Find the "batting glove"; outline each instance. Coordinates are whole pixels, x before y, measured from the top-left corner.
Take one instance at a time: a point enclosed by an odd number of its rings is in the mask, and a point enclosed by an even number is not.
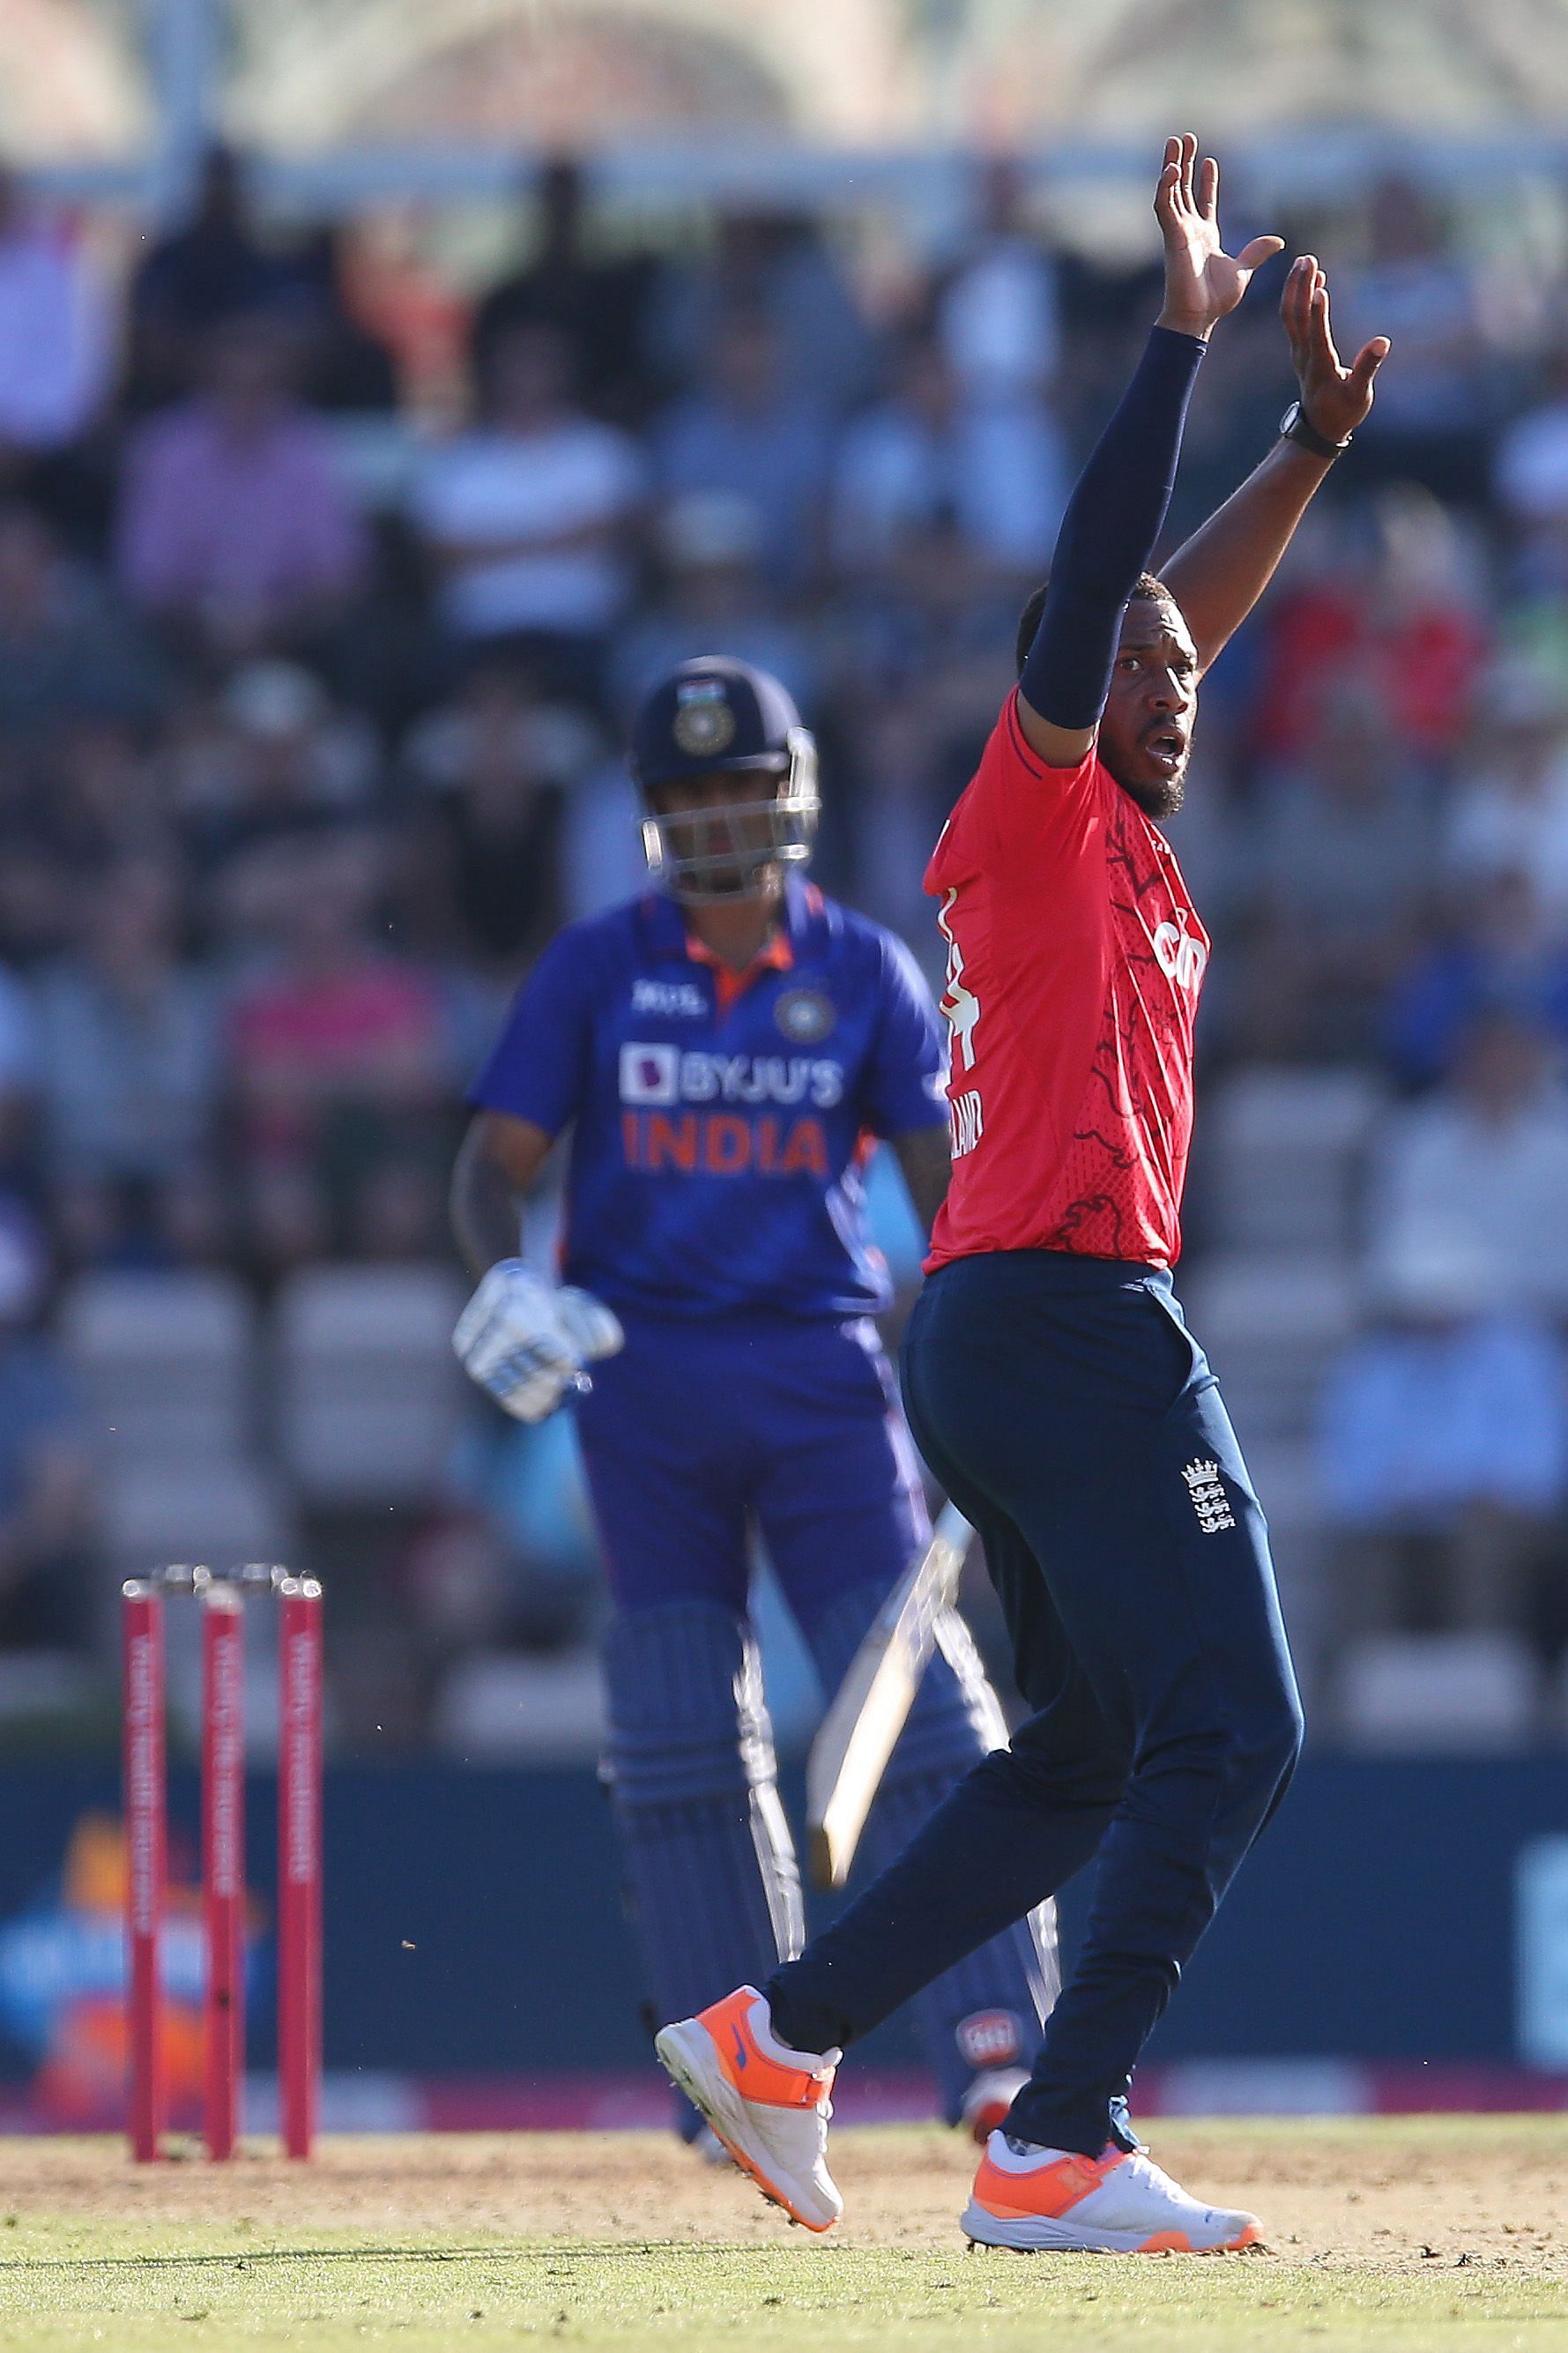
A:
[[[519,1259],[500,1261],[485,1275],[454,1331],[453,1347],[468,1374],[511,1416],[526,1422],[539,1422],[556,1409],[568,1389],[584,1386],[583,1363],[614,1353],[625,1342],[621,1327],[611,1311],[587,1293],[572,1287],[558,1289],[542,1281]]]

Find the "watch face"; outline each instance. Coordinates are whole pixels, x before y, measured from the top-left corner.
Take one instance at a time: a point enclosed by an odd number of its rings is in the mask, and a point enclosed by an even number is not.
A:
[[[1280,419],[1279,431],[1282,435],[1289,434],[1300,420],[1302,413],[1300,399],[1291,402]]]

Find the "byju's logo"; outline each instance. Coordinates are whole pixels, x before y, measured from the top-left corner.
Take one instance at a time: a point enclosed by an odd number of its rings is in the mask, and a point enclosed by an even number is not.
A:
[[[679,1052],[674,1045],[629,1043],[620,1049],[619,1092],[622,1103],[667,1106],[679,1100]]]
[[[668,1105],[677,1103],[805,1106],[819,1111],[836,1108],[846,1092],[846,1067],[837,1060],[807,1057],[728,1055],[682,1050],[672,1044],[631,1041],[622,1045],[619,1057],[619,1098],[624,1105]]]
[[[1181,1472],[1204,1534],[1215,1534],[1236,1526],[1216,1461],[1199,1459],[1187,1464]]]

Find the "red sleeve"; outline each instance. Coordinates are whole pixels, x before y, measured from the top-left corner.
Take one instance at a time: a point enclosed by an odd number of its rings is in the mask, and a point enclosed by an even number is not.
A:
[[[1004,706],[973,776],[946,826],[926,873],[925,891],[935,897],[967,874],[988,872],[1005,881],[1022,861],[1033,870],[1070,840],[1094,810],[1097,754],[1092,748],[1075,767],[1049,767],[1027,744],[1017,718],[1016,690]]]

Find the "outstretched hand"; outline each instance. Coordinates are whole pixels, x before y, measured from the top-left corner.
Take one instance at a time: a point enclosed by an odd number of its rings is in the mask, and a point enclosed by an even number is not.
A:
[[[1376,336],[1365,343],[1347,370],[1341,361],[1331,330],[1329,296],[1325,273],[1314,255],[1303,254],[1290,265],[1281,301],[1281,314],[1299,385],[1301,409],[1309,424],[1332,441],[1344,441],[1363,421],[1373,406],[1374,376],[1392,348],[1388,337]]]
[[[1239,303],[1257,268],[1283,248],[1283,239],[1273,235],[1256,237],[1234,259],[1224,252],[1217,220],[1218,164],[1211,157],[1197,165],[1197,139],[1191,133],[1169,139],[1153,206],[1164,243],[1165,297],[1159,325],[1205,339],[1214,325]]]

